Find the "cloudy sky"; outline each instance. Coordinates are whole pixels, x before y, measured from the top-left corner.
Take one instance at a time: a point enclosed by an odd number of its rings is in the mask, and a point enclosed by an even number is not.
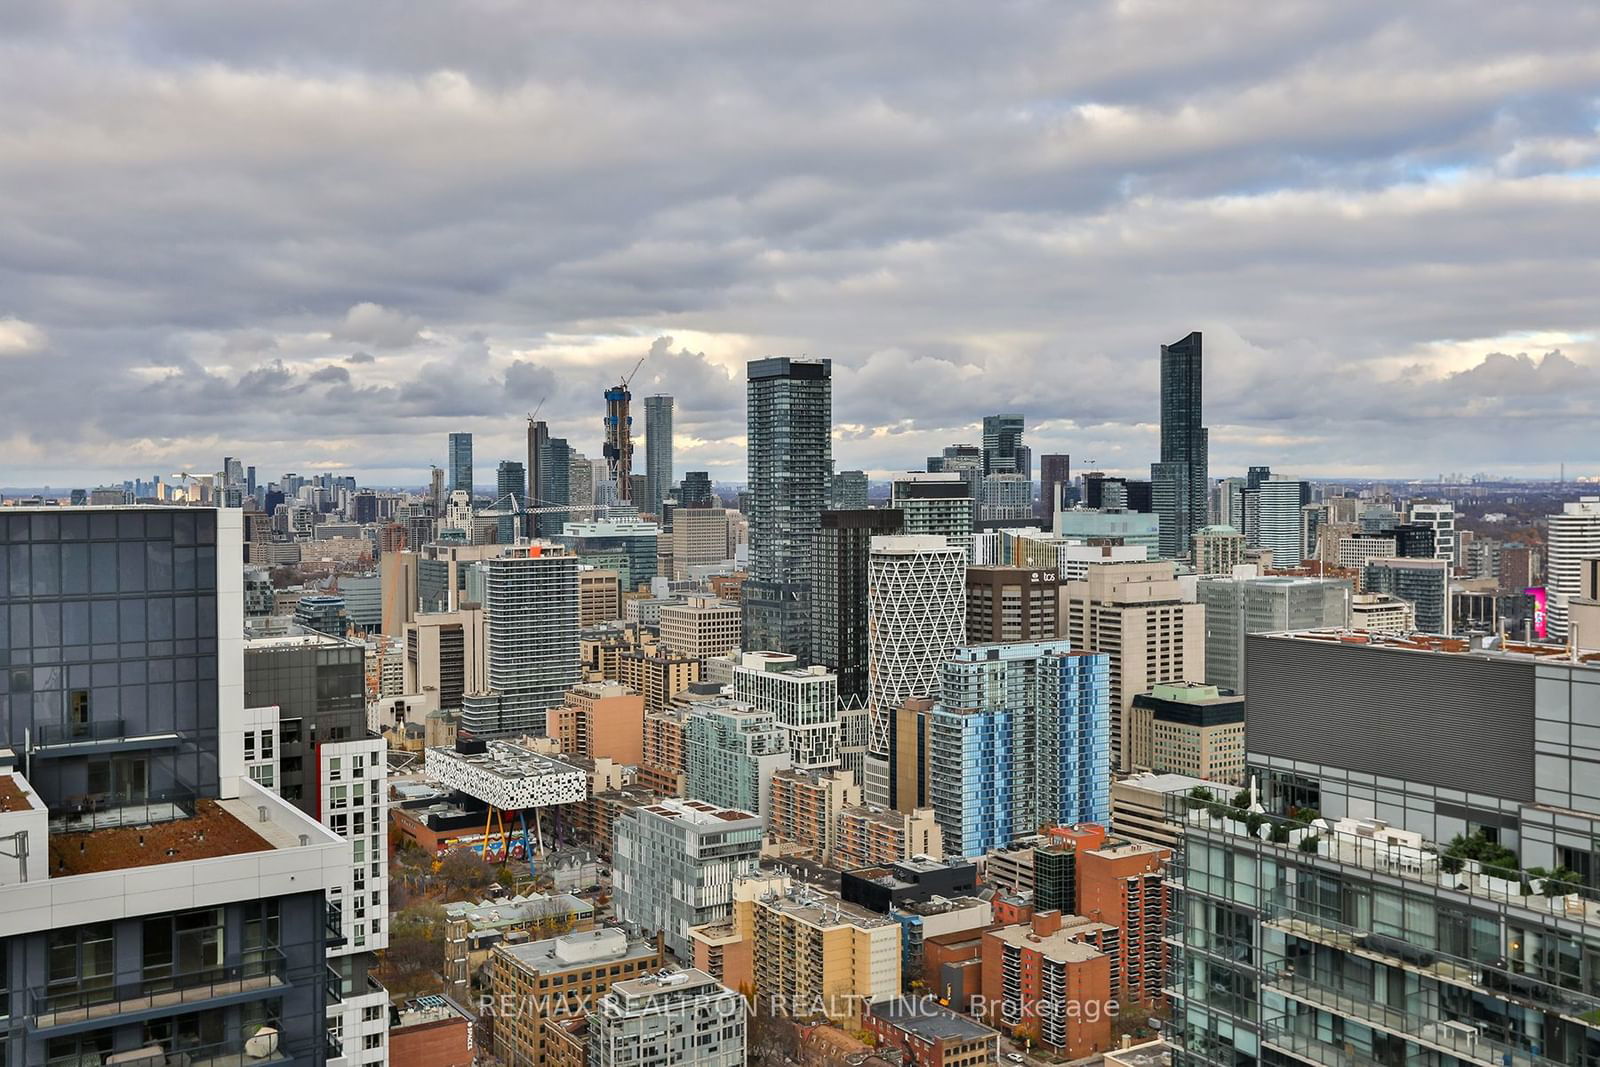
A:
[[[633,391],[677,396],[677,467],[743,479],[743,362],[770,353],[833,358],[837,465],[887,473],[976,433],[984,412],[1024,411],[1035,448],[1133,474],[1155,458],[1158,344],[1203,329],[1214,475],[1265,462],[1290,473],[1413,476],[1460,472],[1600,474],[1600,5],[1565,2],[1043,2],[653,3],[4,0],[0,19],[0,485],[68,484],[216,467],[231,453],[271,476],[340,468],[375,484],[420,484],[453,429],[476,433],[479,484],[520,447],[524,413],[540,402],[555,431],[598,457],[603,387],[649,353]]]

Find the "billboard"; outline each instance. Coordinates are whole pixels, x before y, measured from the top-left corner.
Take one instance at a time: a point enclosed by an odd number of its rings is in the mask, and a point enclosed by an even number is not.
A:
[[[1547,625],[1548,595],[1546,587],[1531,587],[1524,590],[1525,595],[1529,596],[1533,601],[1533,614],[1532,631],[1535,639],[1542,640],[1547,638]]]

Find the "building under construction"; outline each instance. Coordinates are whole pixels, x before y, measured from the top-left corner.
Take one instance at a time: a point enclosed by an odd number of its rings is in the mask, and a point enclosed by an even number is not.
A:
[[[616,487],[619,500],[624,503],[632,502],[631,478],[633,455],[630,406],[632,397],[626,379],[606,390],[605,439],[603,454],[608,470],[608,475]]]

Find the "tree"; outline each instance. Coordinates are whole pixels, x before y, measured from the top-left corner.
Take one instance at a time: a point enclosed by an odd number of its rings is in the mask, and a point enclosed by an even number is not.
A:
[[[470,848],[459,847],[449,851],[439,862],[436,877],[454,899],[489,886],[495,881],[495,870]]]
[[[1214,801],[1215,797],[1211,790],[1203,786],[1196,786],[1189,791],[1187,805],[1190,810],[1199,810],[1206,807]]]
[[[1232,807],[1242,810],[1248,809],[1251,803],[1251,792],[1247,789],[1243,789],[1234,794],[1232,801]]]

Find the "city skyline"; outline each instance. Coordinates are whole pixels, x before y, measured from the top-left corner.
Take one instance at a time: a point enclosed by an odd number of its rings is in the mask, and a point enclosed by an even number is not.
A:
[[[1598,221],[1592,31],[1575,10],[1531,21],[1488,4],[1466,19],[1443,7],[1283,13],[1249,35],[1210,34],[1227,12],[1152,7],[930,12],[901,7],[636,17],[606,4],[536,15],[509,7],[460,21],[428,9],[399,14],[357,52],[353,12],[169,9],[132,24],[106,12],[31,5],[7,13],[2,99],[13,136],[0,183],[18,221],[0,255],[0,357],[11,402],[1,483],[64,486],[127,471],[208,470],[226,452],[269,470],[341,469],[374,484],[421,484],[446,432],[473,432],[480,470],[522,455],[520,421],[544,399],[551,433],[596,456],[601,392],[648,352],[633,390],[675,395],[678,465],[741,480],[743,364],[765,356],[830,358],[836,367],[836,454],[842,467],[888,473],[977,433],[983,414],[1023,412],[1034,454],[1063,452],[1133,476],[1157,458],[1157,345],[1196,329],[1206,336],[1211,468],[1223,473],[1263,461],[1298,474],[1405,477],[1484,469],[1519,476],[1600,472],[1583,423],[1599,407],[1593,261],[1572,238]]]

